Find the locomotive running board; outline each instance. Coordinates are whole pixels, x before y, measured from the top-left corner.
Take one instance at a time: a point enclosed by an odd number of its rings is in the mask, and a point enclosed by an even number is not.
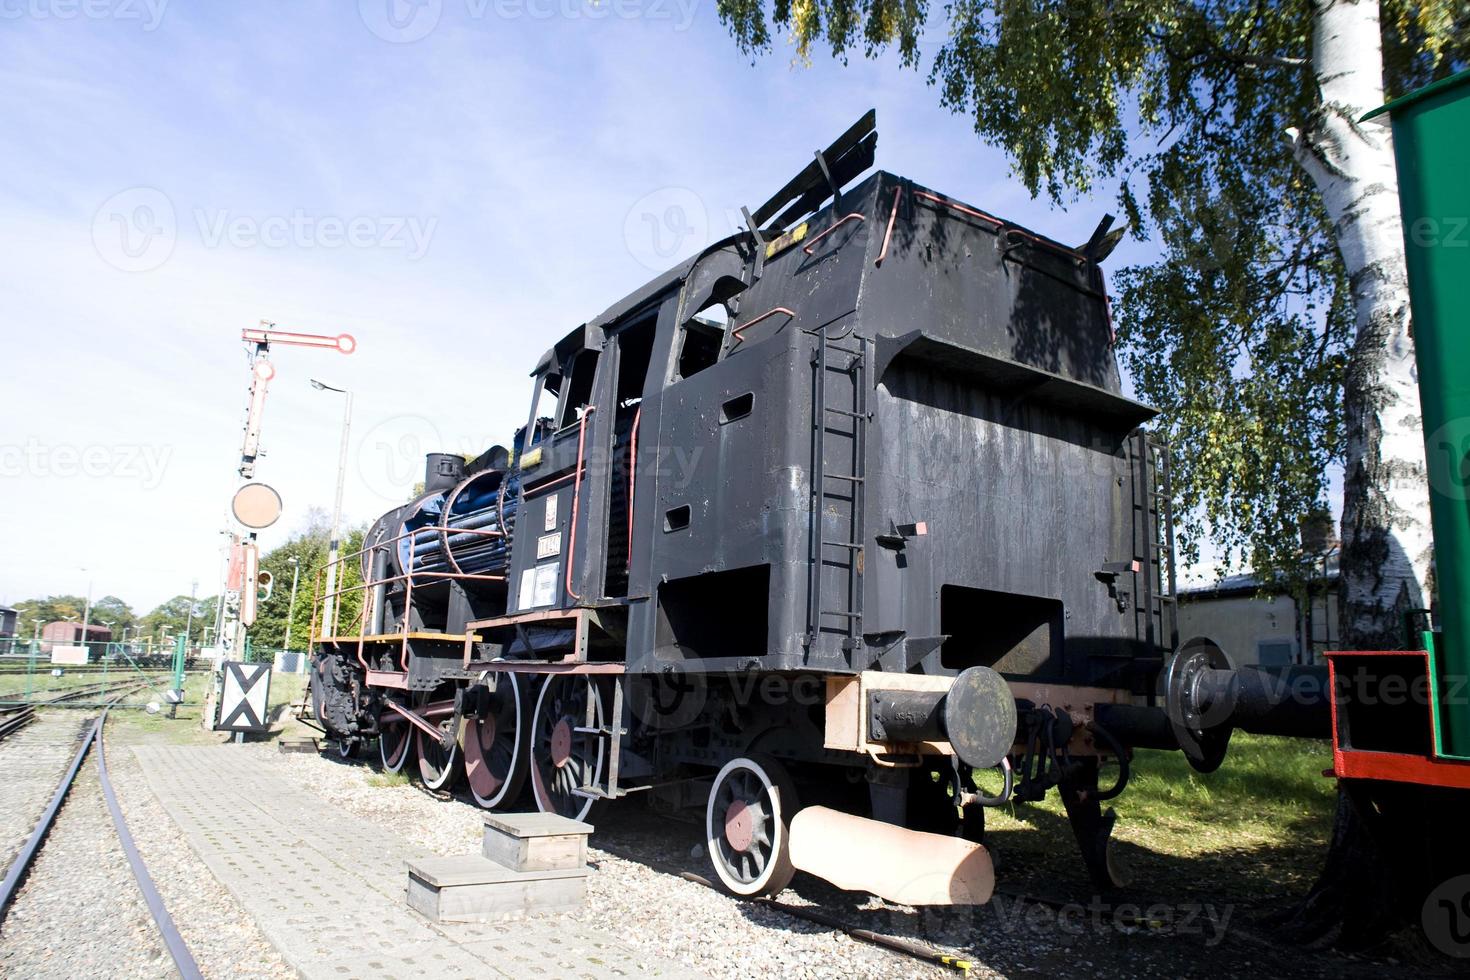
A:
[[[951,836],[913,830],[815,805],[797,812],[790,824],[789,854],[794,867],[818,876],[844,890],[869,892],[889,901],[906,905],[980,905],[988,902],[994,890],[994,871],[991,857],[982,845]]]

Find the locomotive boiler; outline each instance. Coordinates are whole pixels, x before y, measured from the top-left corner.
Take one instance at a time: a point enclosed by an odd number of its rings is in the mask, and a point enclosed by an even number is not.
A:
[[[702,808],[717,878],[740,896],[779,892],[797,868],[912,903],[984,902],[992,879],[983,840],[985,807],[1060,792],[1087,867],[1099,885],[1115,884],[1106,801],[1123,790],[1134,746],[1180,747],[1202,771],[1218,766],[1231,729],[1327,731],[1322,703],[1284,705],[1232,672],[1209,644],[1178,644],[1167,455],[1143,426],[1155,413],[1122,393],[1101,263],[1117,240],[1105,220],[1086,243],[1071,247],[889,172],[873,171],[877,132],[870,112],[746,219],[748,230],[711,245],[560,338],[533,367],[526,420],[509,442],[472,458],[431,455],[422,494],[375,522],[359,555],[363,613],[353,624],[320,623],[311,681],[315,712],[345,754],[374,741],[388,770],[414,765],[427,786],[443,790],[461,780],[485,808],[533,808],[581,818],[594,806],[637,794],[653,806]]]

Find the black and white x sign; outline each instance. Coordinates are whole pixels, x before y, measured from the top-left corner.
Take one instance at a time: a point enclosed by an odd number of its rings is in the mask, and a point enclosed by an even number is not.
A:
[[[218,720],[214,727],[218,731],[258,733],[268,730],[268,694],[271,663],[249,663],[225,661],[223,665],[223,686],[219,702]]]

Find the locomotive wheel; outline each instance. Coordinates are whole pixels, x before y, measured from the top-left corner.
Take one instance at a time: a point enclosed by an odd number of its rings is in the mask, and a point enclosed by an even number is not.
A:
[[[462,758],[457,741],[451,740],[448,749],[415,725],[414,730],[418,752],[418,762],[421,779],[427,788],[436,791],[444,791],[452,789],[462,773]],[[439,688],[430,694],[422,695],[416,698],[415,707],[420,712],[429,704],[452,698],[454,694],[453,684]],[[427,719],[442,731],[448,732],[452,716]]]
[[[710,793],[706,815],[707,844],[714,869],[724,887],[737,896],[748,897],[775,895],[789,884],[795,872],[789,856],[789,823],[799,806],[794,782],[780,763],[765,755],[731,759],[718,773]]]
[[[467,781],[472,795],[480,806],[489,809],[514,802],[518,797],[524,782],[527,766],[523,732],[523,716],[527,713],[522,684],[513,672],[496,672],[496,690],[487,697],[488,702],[479,714],[466,717],[460,738]]]
[[[355,758],[358,753],[359,744],[357,740],[344,737],[338,737],[336,743],[338,756],[344,760]]]
[[[388,772],[397,773],[401,771],[412,752],[412,732],[411,725],[396,714],[384,711],[386,716],[380,724],[380,732],[378,740],[383,769]]]
[[[587,783],[596,783],[601,777],[604,751],[601,740],[592,734],[575,732],[576,727],[586,727],[587,707],[590,698],[594,708],[594,726],[603,725],[602,699],[594,681],[587,676],[549,675],[542,685],[532,722],[530,778],[538,811],[555,813],[576,820],[584,819],[596,801],[573,792]]]

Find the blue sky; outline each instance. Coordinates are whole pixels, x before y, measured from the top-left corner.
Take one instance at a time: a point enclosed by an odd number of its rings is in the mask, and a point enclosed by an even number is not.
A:
[[[357,354],[278,348],[258,476],[281,490],[287,514],[261,538],[267,548],[299,526],[309,506],[330,507],[341,402],[308,386],[311,376],[356,391],[345,519],[364,522],[406,497],[427,450],[476,451],[508,439],[527,411],[527,371],[553,340],[703,244],[734,231],[740,205],[756,206],[871,105],[879,110],[878,164],[1067,241],[1082,241],[1113,202],[1113,186],[1063,212],[1030,200],[1000,153],[975,139],[969,121],[942,110],[923,73],[858,58],[845,67],[821,54],[800,68],[783,40],[755,64],[736,50],[707,0],[449,0],[220,4],[125,0],[0,0],[0,128],[7,178],[0,186],[0,296],[4,296],[4,408],[0,420],[0,602],[55,592],[117,594],[142,610],[191,587],[213,594],[248,381],[240,330],[266,317],[285,329],[357,336]],[[1126,243],[1109,266],[1147,257],[1143,247]]]

